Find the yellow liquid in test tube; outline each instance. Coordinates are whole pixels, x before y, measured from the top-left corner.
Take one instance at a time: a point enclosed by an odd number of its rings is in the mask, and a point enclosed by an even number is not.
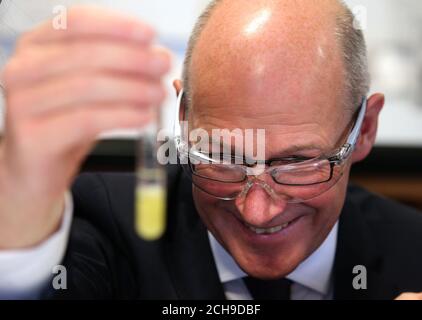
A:
[[[146,185],[138,186],[136,192],[136,231],[144,240],[151,241],[159,239],[163,234],[165,230],[166,220],[166,191],[164,187],[160,185],[153,184],[151,185]]]
[[[147,241],[155,241],[163,236],[166,226],[167,176],[167,175],[164,167],[158,162],[158,146],[157,137],[160,120],[160,111],[156,110],[156,119],[145,130],[143,135],[138,144],[138,159],[136,174],[137,178],[137,182],[135,194],[135,228],[138,235],[143,239]]]

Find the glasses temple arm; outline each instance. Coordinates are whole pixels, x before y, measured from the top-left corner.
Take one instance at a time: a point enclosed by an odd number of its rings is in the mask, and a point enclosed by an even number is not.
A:
[[[365,116],[367,108],[367,99],[366,96],[363,100],[358,117],[354,126],[347,140],[347,144],[348,144],[353,148],[354,148],[357,142]]]
[[[181,134],[180,115],[180,111],[182,100],[184,95],[184,91],[182,88],[177,98],[177,106],[175,111],[176,113],[174,117],[173,116],[174,122],[174,138],[180,142]]]

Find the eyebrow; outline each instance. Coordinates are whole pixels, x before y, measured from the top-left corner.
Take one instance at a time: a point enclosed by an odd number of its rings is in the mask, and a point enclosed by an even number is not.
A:
[[[315,144],[311,144],[299,145],[294,144],[283,150],[277,153],[277,154],[282,155],[292,155],[295,153],[299,152],[315,150],[318,151],[323,151],[323,148],[320,147]]]
[[[309,144],[300,145],[298,144],[294,144],[283,150],[275,153],[276,157],[270,157],[272,158],[268,160],[275,159],[281,159],[290,157],[295,155],[295,153],[306,151],[317,151],[322,152],[324,149],[317,145],[313,143],[309,143]],[[236,155],[236,151],[235,146],[231,146],[230,151],[232,155]],[[225,146],[226,147],[222,141],[220,141],[219,150],[225,150]],[[215,144],[211,144],[209,149],[210,153],[212,153],[214,145]],[[245,154],[243,154],[243,158],[247,158]],[[244,147],[243,149],[243,153],[245,151]]]

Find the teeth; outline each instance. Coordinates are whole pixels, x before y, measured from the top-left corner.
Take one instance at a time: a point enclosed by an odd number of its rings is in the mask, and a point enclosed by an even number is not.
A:
[[[249,225],[247,225],[249,229],[256,233],[257,234],[272,234],[280,231],[285,228],[290,224],[288,223],[282,225],[270,228],[256,228]]]

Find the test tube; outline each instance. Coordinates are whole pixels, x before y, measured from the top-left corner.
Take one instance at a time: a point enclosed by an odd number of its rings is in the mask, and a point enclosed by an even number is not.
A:
[[[143,239],[149,241],[153,241],[157,240],[163,235],[166,225],[166,209],[167,187],[167,180],[165,168],[158,162],[157,155],[158,148],[157,135],[160,122],[160,111],[155,112],[155,121],[148,126],[139,141],[137,163],[137,182],[135,194],[136,201],[135,206],[135,228],[138,235]]]

